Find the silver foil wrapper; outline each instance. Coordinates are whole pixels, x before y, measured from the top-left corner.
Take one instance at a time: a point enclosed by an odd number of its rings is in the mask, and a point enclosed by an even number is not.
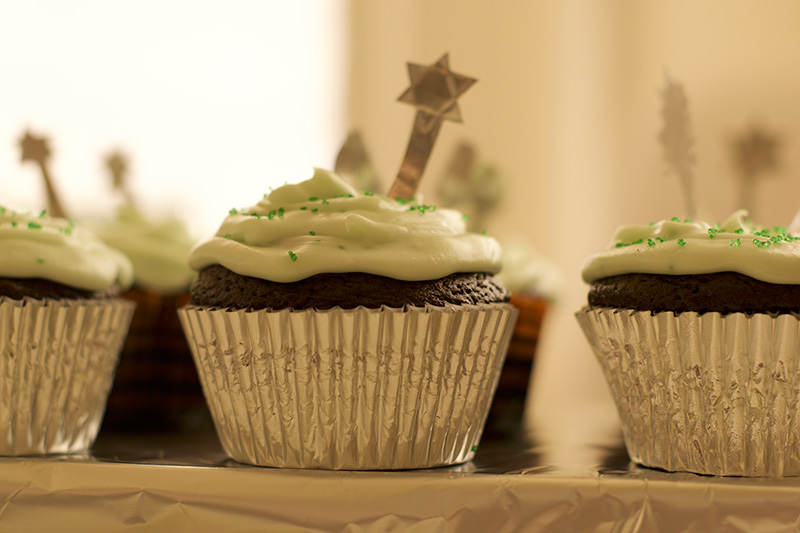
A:
[[[97,436],[120,351],[135,305],[122,299],[102,300],[39,300],[27,298],[15,300],[3,297],[0,301],[0,429],[0,455],[12,456],[23,455],[79,453],[87,451]]]
[[[364,470],[426,468],[460,463],[473,458],[497,383],[517,312],[510,304],[487,305],[389,309],[246,311],[188,306],[178,310],[221,442],[228,455],[239,462],[272,467]]]
[[[755,314],[681,313],[663,312],[654,314],[629,310],[584,308],[576,316],[602,367],[617,406],[629,455],[637,463],[670,471],[684,471],[702,474],[775,477],[800,475],[800,316],[792,314]]]

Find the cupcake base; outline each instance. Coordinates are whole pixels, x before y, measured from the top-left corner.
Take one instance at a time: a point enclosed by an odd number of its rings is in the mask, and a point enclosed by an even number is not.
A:
[[[800,475],[800,315],[685,313],[633,311],[629,309],[585,308],[576,315],[603,369],[617,406],[629,455],[637,463],[666,470],[729,476],[760,476],[775,477]]]
[[[517,313],[508,303],[418,308],[407,308],[253,311],[187,306],[179,312],[222,445],[234,460],[255,465],[294,468],[373,470],[424,468],[462,463],[474,457]]]
[[[79,300],[39,300],[28,298],[16,300],[3,297],[0,301],[0,428],[0,456],[78,453],[87,451],[97,436],[120,351],[135,305],[122,299]]]

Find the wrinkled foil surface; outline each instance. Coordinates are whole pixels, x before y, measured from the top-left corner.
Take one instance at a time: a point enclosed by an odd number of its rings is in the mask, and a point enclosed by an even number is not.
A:
[[[424,468],[461,463],[472,458],[480,438],[518,311],[508,304],[392,309],[245,311],[188,306],[178,310],[224,451],[237,461],[261,466],[356,470]]]
[[[792,314],[773,315],[736,313],[731,315],[663,312],[654,314],[629,310],[585,308],[576,315],[602,367],[616,403],[628,452],[633,460],[644,465],[672,471],[686,471],[700,474],[775,477],[800,476],[800,317]]]
[[[126,300],[37,300],[28,298],[15,300],[3,297],[0,301],[0,429],[0,455],[22,455],[80,453],[88,450],[98,433],[121,347],[135,306]]]

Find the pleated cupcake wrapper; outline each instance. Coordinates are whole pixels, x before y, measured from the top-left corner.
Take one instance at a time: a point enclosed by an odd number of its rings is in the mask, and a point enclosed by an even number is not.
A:
[[[701,474],[775,477],[800,475],[800,317],[793,314],[755,314],[681,313],[663,312],[655,314],[625,310],[585,308],[576,315],[601,364],[617,406],[629,455],[638,463],[671,471],[687,471]]]
[[[245,311],[187,306],[179,312],[220,439],[228,455],[239,462],[272,467],[364,470],[425,468],[460,463],[473,458],[490,405],[517,313],[509,304],[392,309]]]
[[[39,300],[27,298],[16,300],[3,297],[0,301],[0,429],[0,456],[76,453],[86,452],[97,436],[121,347],[135,306],[130,302],[121,299],[105,300]]]

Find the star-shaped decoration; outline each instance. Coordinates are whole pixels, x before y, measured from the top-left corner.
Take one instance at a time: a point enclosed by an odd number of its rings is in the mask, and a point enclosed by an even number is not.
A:
[[[435,64],[428,66],[407,63],[411,86],[399,97],[398,101],[412,105],[419,110],[439,118],[461,123],[463,122],[457,99],[478,80],[454,73],[450,70],[448,54],[444,54]]]
[[[761,173],[773,170],[778,167],[778,159],[777,154],[780,143],[777,136],[759,127],[753,126],[732,142],[733,155],[737,166],[742,175],[749,178]]]
[[[26,132],[19,142],[21,150],[21,162],[34,161],[43,164],[50,155],[50,150],[48,144],[48,139],[43,137],[36,137],[26,130]]]
[[[122,152],[117,150],[111,153],[106,157],[105,162],[106,166],[111,173],[113,182],[114,189],[119,190],[124,188],[125,175],[127,174],[128,166],[128,161],[126,156]]]

